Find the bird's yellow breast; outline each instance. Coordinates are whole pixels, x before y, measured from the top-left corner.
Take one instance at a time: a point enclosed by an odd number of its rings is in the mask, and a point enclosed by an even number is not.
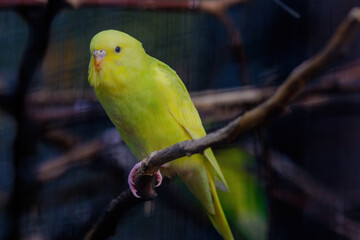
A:
[[[110,69],[105,68],[102,70],[110,70],[99,75],[100,85],[94,89],[99,100],[112,122],[118,129],[124,140],[139,160],[146,156],[152,152],[167,147],[180,141],[189,139],[189,137],[169,112],[168,104],[165,98],[164,88],[160,82],[151,80],[156,78],[156,73],[148,71],[145,75],[138,72],[133,74],[125,69],[113,71]]]

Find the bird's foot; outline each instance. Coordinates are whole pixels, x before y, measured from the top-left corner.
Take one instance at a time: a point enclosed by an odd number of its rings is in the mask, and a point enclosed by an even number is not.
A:
[[[135,186],[134,178],[135,174],[140,167],[141,165],[141,161],[134,166],[130,172],[128,177],[128,181],[129,187],[134,196],[138,198],[141,198],[137,193]],[[162,182],[162,176],[160,172],[160,170],[158,170],[156,174],[157,184],[154,186],[156,187],[160,186]]]

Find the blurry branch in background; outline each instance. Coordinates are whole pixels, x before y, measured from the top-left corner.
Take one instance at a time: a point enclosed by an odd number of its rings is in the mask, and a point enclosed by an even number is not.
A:
[[[53,180],[60,177],[68,171],[77,166],[87,164],[99,158],[106,161],[114,168],[115,167],[117,172],[129,172],[132,168],[136,161],[135,157],[130,152],[121,138],[116,128],[110,128],[105,130],[95,137],[94,139],[81,144],[76,144],[77,142],[63,154],[61,156],[49,159],[45,162],[39,165],[36,170],[36,176],[37,180],[43,183]],[[57,130],[52,130],[48,132],[56,137],[65,134],[69,138],[73,137],[65,132]]]
[[[123,212],[118,210],[126,205],[125,211],[139,203],[157,197],[153,187],[154,183],[154,177],[157,171],[163,164],[185,156],[203,152],[206,148],[230,141],[243,134],[260,127],[267,122],[277,116],[281,115],[287,108],[290,102],[298,95],[305,85],[312,79],[335,57],[339,54],[347,44],[353,35],[357,32],[360,19],[360,8],[353,8],[337,29],[323,50],[297,67],[277,90],[272,97],[257,107],[247,112],[224,127],[202,138],[181,142],[164,149],[151,153],[148,157],[143,160],[141,166],[135,175],[135,186],[142,199],[137,199],[129,193],[129,190],[124,191],[118,198],[111,203],[107,211],[98,221],[86,236],[86,240],[95,239],[106,239],[112,235],[115,231],[119,217]]]
[[[127,0],[66,0],[67,3],[74,8],[77,8],[85,6],[110,6],[123,7],[129,9],[152,10],[162,10],[185,11],[201,11],[215,16],[224,26],[229,36],[230,40],[231,51],[236,53],[240,66],[240,70],[242,74],[242,85],[247,85],[250,83],[248,75],[247,62],[246,64],[245,54],[242,45],[241,35],[234,22],[227,12],[229,8],[235,5],[249,1],[250,0],[184,0],[180,1],[168,0],[155,0],[149,1]],[[17,0],[4,0],[0,2],[0,8],[7,7],[12,7],[20,5],[44,5],[49,1],[43,0],[29,0],[25,1]]]
[[[360,235],[360,224],[348,218],[345,214],[345,207],[349,203],[342,198],[338,196],[335,192],[319,182],[310,174],[294,163],[283,154],[273,151],[271,151],[263,129],[259,129],[259,138],[260,142],[259,149],[253,146],[246,147],[247,150],[258,158],[262,162],[264,162],[264,169],[263,173],[269,195],[302,211],[304,215],[321,224],[340,235],[348,238],[346,239],[358,240]],[[275,175],[280,177],[276,178]]]
[[[108,118],[102,109],[93,91],[91,90],[80,93],[73,90],[62,90],[50,91],[44,90],[29,94],[27,100],[30,110],[30,114],[40,122],[45,123],[44,128],[51,126],[63,126],[67,124],[71,124],[79,118],[84,119],[97,117],[98,118]],[[269,86],[265,87],[248,87],[225,89],[209,90],[198,92],[190,92],[191,97],[201,116],[203,116],[205,121],[211,123],[231,120],[248,109],[254,107],[262,103],[274,94],[276,90],[276,86]],[[314,83],[309,84],[289,107],[293,109],[303,108],[310,109],[328,104],[334,101],[334,96],[339,96],[360,93],[360,84],[359,80],[360,72],[360,61],[358,60],[332,70],[328,72],[320,77],[316,78]],[[39,110],[41,114],[37,114]],[[50,128],[49,131],[54,131]]]
[[[70,106],[50,107],[37,108],[31,109],[30,113],[32,118],[39,123],[40,126],[45,130],[50,129],[54,127],[62,126],[70,122],[78,121],[94,119],[104,115],[102,108],[99,104],[92,104],[92,105],[85,103],[81,103],[75,102],[75,104]]]
[[[78,91],[60,90],[58,91],[41,91],[32,93],[28,97],[28,103],[33,108],[41,108],[44,113],[40,116],[33,114],[40,122],[46,122],[45,129],[49,126],[63,124],[71,124],[73,120],[79,118],[86,119],[88,115],[106,118],[105,112],[99,110],[100,106],[93,91],[79,93]],[[44,139],[67,152],[59,157],[49,159],[38,167],[37,171],[37,179],[43,182],[49,181],[60,177],[69,170],[76,166],[92,163],[101,152],[111,148],[119,148],[119,144],[114,144],[108,141],[105,141],[103,136],[107,130],[101,135],[96,137],[90,142],[79,145],[80,139],[60,129],[50,127],[43,135]],[[246,88],[213,90],[191,93],[192,99],[200,114],[205,117],[205,122],[216,123],[232,119],[242,113],[247,109],[257,106],[273,95],[277,87],[250,88]],[[330,72],[315,79],[316,83],[310,84],[302,91],[294,102],[289,107],[291,111],[299,109],[305,109],[310,110],[315,107],[324,106],[331,103],[336,100],[335,96],[342,96],[360,92],[360,85],[359,81],[360,71],[360,61],[354,61]],[[87,154],[89,149],[93,146],[93,142],[99,142],[106,148],[95,148],[97,151],[91,151],[91,154]],[[81,107],[69,107],[73,105],[80,105],[84,103],[87,107],[86,111]],[[118,134],[115,128],[110,131],[115,131],[114,135]],[[61,113],[51,114],[49,113],[57,111]],[[127,172],[130,168],[124,168]],[[57,167],[62,170],[58,172]],[[68,106],[66,108],[62,107],[64,105]],[[44,110],[43,106],[47,106]],[[53,105],[53,108],[48,107]]]
[[[26,95],[31,82],[43,59],[49,42],[49,37],[52,20],[55,16],[63,7],[63,1],[49,0],[48,4],[42,6],[20,7],[16,9],[18,14],[27,22],[29,29],[29,33],[27,41],[27,45],[22,57],[17,77],[17,85],[15,89],[9,96],[0,98],[4,103],[0,106],[15,118],[17,125],[16,134],[13,146],[13,158],[14,178],[12,186],[12,191],[8,201],[8,206],[5,210],[10,223],[5,238],[8,239],[16,240],[21,238],[20,224],[21,216],[24,210],[27,209],[36,195],[36,192],[30,190],[29,183],[24,175],[26,171],[31,165],[31,161],[36,154],[36,144],[39,137],[39,125],[28,116],[26,101]]]
[[[70,165],[75,162],[79,162],[79,160],[84,161],[88,159],[92,158],[99,154],[104,149],[104,145],[99,140],[94,140],[88,143],[79,145],[71,149],[71,150],[57,158],[50,160],[43,164],[38,168],[38,172],[37,177],[39,181],[48,181],[52,179],[56,178],[66,172]]]
[[[80,99],[83,100],[91,101],[96,102],[98,101],[93,91],[87,91],[79,92],[79,90],[61,90],[59,91],[41,91],[30,93],[27,100],[31,105],[35,105],[38,107],[53,105],[56,105],[60,103],[63,104],[72,104]]]
[[[193,101],[201,116],[204,116],[205,121],[210,123],[229,120],[234,118],[240,114],[262,103],[275,93],[277,87],[271,86],[258,88],[253,87],[211,90],[200,92],[190,93]],[[308,84],[291,105],[289,106],[290,110],[297,109],[305,109],[310,110],[313,108],[326,105],[336,101],[336,96],[342,97],[345,95],[360,93],[360,84],[359,80],[360,72],[360,61],[354,61],[329,72],[316,79],[314,83]]]
[[[230,7],[234,5],[248,1],[249,0],[176,0],[178,1],[170,0],[155,0],[149,1],[127,0],[66,0],[69,4],[76,8],[84,6],[114,6],[128,8],[137,9],[160,10],[201,10],[211,12],[220,10],[225,11]]]
[[[315,220],[324,224],[335,232],[350,239],[355,240],[359,239],[360,233],[360,224],[353,221],[344,216],[344,204],[343,200],[330,190],[318,182],[310,175],[299,167],[297,166],[284,156],[273,152],[270,157],[269,167],[280,176],[298,188],[313,200],[321,204],[326,208],[315,208],[316,212],[313,212],[309,215],[315,219]],[[292,196],[278,189],[272,189],[271,195],[281,200],[296,206],[300,196]],[[326,218],[318,216],[327,216]]]
[[[242,85],[249,85],[250,83],[249,77],[248,74],[248,69],[245,54],[243,47],[241,35],[240,31],[236,27],[234,22],[229,15],[225,12],[220,15],[215,15],[224,26],[226,29],[230,38],[230,43],[231,51],[235,53],[240,65],[240,69],[242,77]]]
[[[199,9],[207,13],[214,15],[224,26],[230,38],[230,45],[232,49],[232,52],[235,52],[238,59],[240,65],[240,69],[242,76],[242,85],[249,85],[250,83],[245,55],[242,45],[242,41],[241,34],[234,22],[227,12],[228,9],[232,6],[239,3],[246,2],[245,0],[221,0],[219,1],[200,1]]]

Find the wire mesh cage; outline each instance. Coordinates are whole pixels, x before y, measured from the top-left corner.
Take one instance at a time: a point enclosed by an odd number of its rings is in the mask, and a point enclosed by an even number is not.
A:
[[[88,67],[92,53],[88,46],[94,34],[107,29],[120,30],[138,39],[148,54],[164,62],[176,71],[188,90],[208,132],[215,130],[268,99],[299,64],[319,52],[357,1],[324,0],[295,2],[258,0],[140,1],[75,1],[14,1],[0,0],[0,239],[83,239],[106,210],[111,208],[110,201],[127,188],[127,175],[137,161],[100,105],[88,81]],[[231,142],[213,148],[231,191],[221,191],[226,187],[215,179],[220,200],[235,239],[331,239],[354,238],[358,232],[356,220],[356,196],[351,198],[351,204],[337,196],[357,192],[356,173],[350,170],[350,165],[357,166],[356,146],[347,143],[358,140],[357,131],[345,125],[350,124],[356,129],[358,97],[356,80],[358,75],[359,36],[353,33],[355,40],[350,43],[345,56],[336,59],[325,74],[312,76],[317,78],[291,106],[293,113],[287,113],[264,128],[251,131]],[[142,203],[124,213],[117,219],[110,239],[222,239],[199,202],[179,179],[165,179],[163,186],[157,189],[158,197],[153,201]],[[332,132],[342,137],[332,136],[327,131],[335,122],[338,127]],[[328,162],[329,172],[321,170],[330,154],[333,160]],[[338,165],[343,155],[347,155],[348,164]],[[338,183],[337,179],[344,176],[348,179]],[[325,185],[317,184],[316,175]],[[346,144],[344,148],[333,147]],[[337,192],[346,185],[346,190]]]

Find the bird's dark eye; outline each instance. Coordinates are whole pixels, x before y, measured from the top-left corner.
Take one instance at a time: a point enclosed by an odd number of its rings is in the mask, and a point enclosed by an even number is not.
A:
[[[119,49],[121,48],[117,46],[115,49],[115,52],[118,53],[119,53],[121,49]]]

